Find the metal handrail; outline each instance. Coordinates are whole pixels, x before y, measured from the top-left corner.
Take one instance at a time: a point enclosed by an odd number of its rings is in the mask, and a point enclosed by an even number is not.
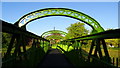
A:
[[[37,35],[25,30],[14,25],[10,23],[6,22],[2,20],[0,20],[0,24],[2,24],[2,32],[3,32],[15,35],[23,35],[27,37],[33,38],[34,39],[38,39],[49,42],[49,40],[45,39],[40,36]],[[2,64],[6,63],[13,60],[22,55],[27,54],[28,54],[29,51],[26,51],[26,52],[20,55],[15,57],[16,56],[12,56],[12,58],[8,57],[10,59],[8,59],[4,61],[2,61]]]
[[[0,19],[0,24],[2,24],[2,32],[5,32],[13,34],[17,34],[26,35],[26,36],[38,39],[41,39],[45,41],[50,41],[43,38],[42,37],[32,33],[28,31],[22,29],[14,25],[1,20]]]
[[[74,38],[61,41],[61,42],[68,41],[82,40],[87,40],[100,39],[109,39],[116,38],[120,38],[120,29],[113,29],[115,30],[111,30],[98,33],[85,36]]]

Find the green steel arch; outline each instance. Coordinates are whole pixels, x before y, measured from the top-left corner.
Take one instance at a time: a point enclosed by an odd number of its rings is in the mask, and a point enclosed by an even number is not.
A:
[[[54,40],[52,39],[57,40],[64,40],[64,37],[59,35],[50,35],[45,38],[45,39],[50,40]]]
[[[67,33],[63,31],[57,30],[52,30],[44,32],[41,36],[44,37],[48,36],[49,34],[58,33],[65,36]]]
[[[96,20],[89,16],[83,13],[72,9],[64,8],[44,8],[46,9],[42,9],[35,11],[29,13],[20,18],[15,24],[19,26],[20,27],[22,27],[26,25],[30,22],[40,18],[51,16],[64,16],[73,18],[81,21],[87,24],[92,27],[93,31],[96,32],[103,32],[104,30]]]

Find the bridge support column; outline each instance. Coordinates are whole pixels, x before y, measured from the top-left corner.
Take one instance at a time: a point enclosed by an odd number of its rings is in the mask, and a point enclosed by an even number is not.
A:
[[[94,46],[97,46],[95,47],[94,56],[97,57],[103,58],[102,57],[102,52],[100,46],[100,39],[96,39],[95,41],[94,39]],[[98,55],[99,55],[100,56],[98,56]]]
[[[7,52],[5,56],[5,57],[9,56],[13,46],[15,39],[15,35],[12,35],[12,37],[10,43],[8,47]]]
[[[105,61],[110,62],[110,57],[109,57],[109,54],[104,39],[95,39],[95,40],[92,40],[92,44],[91,44],[91,47],[89,52],[88,61],[90,61],[90,57],[92,55],[93,50],[94,50],[94,54],[93,53],[94,57],[100,58],[101,60],[105,60]],[[101,45],[103,45],[103,49],[104,49],[105,57],[103,56],[103,52],[101,51]],[[99,43],[102,42],[102,43]],[[94,48],[94,47],[96,47]],[[95,49],[95,50],[94,50]]]
[[[100,46],[100,39],[95,39],[93,40],[92,41],[91,48],[90,49],[88,59],[90,62],[90,57],[92,54],[94,48],[95,46],[94,55],[96,57],[98,57],[98,54],[100,58],[104,57],[102,56],[102,52]]]
[[[103,48],[104,50],[105,56],[108,56],[109,58],[109,52],[108,54],[107,46],[104,39],[102,39]]]
[[[28,38],[22,35],[21,38],[21,45],[23,48],[23,52],[26,52],[26,44],[27,46],[28,41],[26,42],[27,39]]]
[[[32,47],[36,47],[36,39],[33,39],[33,42]]]
[[[15,56],[17,56],[17,52],[19,56],[21,52],[20,46],[21,44],[21,35],[17,35],[16,39],[16,43],[14,53]]]
[[[94,45],[95,40],[92,40],[92,42],[89,53],[88,57],[88,61],[90,61],[90,57],[92,54],[95,44]]]
[[[44,47],[44,39],[43,41],[43,49]]]
[[[106,62],[111,63],[111,59],[108,52],[107,47],[107,46],[104,39],[101,40],[102,42],[105,55],[106,56],[102,59],[105,59],[105,61],[108,61]]]
[[[100,60],[103,56],[102,55],[102,52],[100,46],[101,46],[100,43],[100,39],[97,39],[96,42],[96,47],[99,54]]]

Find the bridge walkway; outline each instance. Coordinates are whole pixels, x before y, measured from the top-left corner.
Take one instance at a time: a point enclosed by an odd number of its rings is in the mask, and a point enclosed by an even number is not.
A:
[[[38,66],[38,68],[74,68],[74,66],[68,61],[64,55],[65,54],[62,54],[60,50],[56,49],[50,49],[49,52],[43,60]]]

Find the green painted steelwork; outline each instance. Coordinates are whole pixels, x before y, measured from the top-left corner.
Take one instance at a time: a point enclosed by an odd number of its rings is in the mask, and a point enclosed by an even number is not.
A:
[[[3,56],[2,68],[16,68],[21,67],[21,68],[26,66],[28,68],[32,68],[36,66],[39,62],[39,61],[43,59],[43,58],[47,52],[50,44],[50,41],[43,38],[34,34],[24,30],[16,26],[6,22],[0,20],[0,24],[1,22],[3,26],[2,28],[2,32],[4,32],[8,33],[13,34],[13,38],[11,39],[12,43],[10,42],[8,49],[9,52],[5,54],[4,58]],[[115,29],[117,30],[111,30],[103,32],[102,32],[95,34],[85,36],[71,39],[62,41],[63,42],[58,42],[60,43],[67,46],[68,44],[67,50],[65,50],[61,47],[57,46],[58,47],[63,51],[64,51],[64,53],[73,64],[75,64],[76,67],[80,68],[84,66],[85,67],[86,65],[90,67],[94,67],[109,68],[118,68],[111,64],[109,54],[107,50],[106,44],[104,39],[119,38],[120,38],[120,29]],[[90,49],[89,54],[84,51],[81,47],[83,43],[81,42],[84,40],[92,40],[91,48]],[[25,46],[25,42],[23,41],[26,41],[25,37],[32,38],[33,38],[33,43],[31,47],[27,50]],[[11,53],[11,47],[12,47],[15,40],[16,38],[15,51],[14,49],[14,54]],[[102,55],[101,50],[101,45],[102,45],[104,50],[105,56]],[[70,51],[68,50],[69,46],[73,46],[74,49]],[[20,46],[22,46],[24,51],[22,53]],[[92,52],[94,51],[94,55],[92,55]],[[100,46],[100,42],[102,42],[101,44]],[[94,48],[95,50],[93,50]],[[21,58],[22,57],[24,58]]]
[[[52,30],[45,32],[40,36],[45,37],[51,34],[56,33],[60,34],[65,36],[67,33],[63,31],[57,30]]]
[[[14,25],[1,20],[0,19],[0,24],[2,24],[2,32],[4,32],[12,35],[11,40],[9,40],[10,42],[8,46],[7,48],[6,46],[7,51],[2,53],[4,53],[4,55],[2,57],[2,68],[25,68],[23,67],[28,68],[32,68],[36,67],[40,60],[41,61],[43,58],[47,53],[49,47],[50,41],[45,39],[40,36],[34,34],[25,30]],[[29,39],[34,40],[30,42],[32,42],[32,45],[31,43],[28,49],[28,45],[27,42]],[[41,41],[43,42],[41,45]],[[43,44],[43,48],[42,46]]]
[[[64,37],[63,36],[55,35],[51,35],[46,38],[47,39],[63,39]]]
[[[97,32],[98,33],[99,32],[103,32],[104,30],[96,20],[89,16],[83,13],[72,9],[64,8],[44,8],[46,9],[42,9],[35,11],[34,11],[25,15],[18,20],[15,24],[19,26],[20,27],[22,27],[26,25],[30,22],[37,19],[50,16],[61,16],[70,17],[81,21],[87,24],[92,27],[94,33]]]
[[[29,67],[28,68],[32,67],[33,68],[38,62],[38,60],[41,60],[47,52],[50,44],[50,41],[44,38],[43,37],[48,36],[49,36],[49,34],[59,33],[63,35],[65,35],[67,34],[62,31],[48,31],[42,34],[42,37],[41,37],[29,32],[25,30],[21,29],[22,28],[25,28],[28,23],[37,19],[50,16],[64,16],[73,18],[81,21],[87,24],[93,28],[93,32],[100,32],[96,34],[93,34],[76,38],[74,38],[66,40],[59,42],[60,43],[64,45],[64,44],[68,46],[66,52],[63,48],[59,48],[64,51],[65,55],[70,59],[75,61],[75,65],[76,64],[80,65],[79,64],[83,65],[84,64],[83,61],[79,60],[80,59],[84,59],[84,63],[85,62],[89,63],[87,62],[94,63],[92,64],[94,67],[95,63],[98,63],[98,67],[100,65],[104,67],[109,68],[107,67],[114,68],[115,67],[111,65],[109,54],[107,50],[107,47],[104,39],[119,38],[120,38],[120,29],[112,30],[108,31],[104,31],[104,30],[97,21],[92,18],[91,17],[87,15],[82,13],[75,10],[63,8],[46,8],[48,9],[43,9],[35,11],[25,15],[18,20],[14,25],[10,24],[3,21],[1,21],[5,23],[1,24],[3,25],[3,31],[1,32],[5,32],[13,34],[13,36],[11,40],[10,44],[8,48],[8,50],[4,57],[5,59],[2,64],[3,64],[3,68],[12,67],[10,68],[16,67],[16,68],[18,67],[13,65],[19,65],[24,67],[24,64]],[[83,43],[81,42],[84,40],[92,40],[92,44],[88,55],[87,53],[81,53],[84,52],[81,47]],[[33,39],[32,47],[28,50],[27,50],[25,46],[26,46],[25,41],[27,37]],[[11,52],[13,44],[15,40],[17,41],[15,45],[14,55],[13,53],[11,56]],[[105,55],[104,57],[101,51],[101,45],[102,45],[104,50]],[[21,58],[22,55],[25,59],[20,59],[16,61],[16,58]],[[73,48],[73,50],[69,51],[69,46],[72,46]],[[20,52],[22,52],[20,46],[22,46],[24,51],[23,50],[23,54]],[[92,56],[92,52],[94,51],[94,56]],[[22,63],[15,63],[19,61]],[[12,58],[10,61],[9,59],[12,57]],[[17,25],[20,27],[15,26],[15,25]],[[102,42],[102,44],[99,43]],[[92,60],[92,61],[89,60],[93,59]],[[28,65],[25,64],[28,63]],[[28,57],[30,58],[25,58]],[[91,68],[91,63],[90,66]],[[77,64],[76,62],[77,60]],[[79,68],[81,68],[80,66]],[[96,50],[93,50],[94,49]],[[84,57],[85,56],[87,57]],[[94,62],[95,61],[97,62]],[[85,65],[86,67],[86,64]]]
[[[69,59],[73,64],[76,64],[74,65],[78,67],[77,68],[83,67],[82,65],[82,63],[85,65],[87,64],[82,62],[85,62],[87,61],[87,63],[89,62],[94,64],[90,64],[90,67],[93,67],[91,66],[95,67],[108,68],[117,68],[117,66],[115,67],[115,66],[111,64],[111,60],[110,57],[108,49],[107,51],[107,46],[105,40],[103,39],[111,39],[116,38],[116,39],[118,38],[119,40],[120,36],[120,29],[114,29],[116,30],[111,30],[102,32],[95,34],[93,34],[89,35],[76,38],[74,38],[66,40],[61,41],[60,44],[64,44],[62,45],[67,46],[65,45],[70,46],[70,45],[75,49],[71,51],[65,51],[63,47],[59,47],[60,50],[64,51],[64,53]],[[81,46],[83,45],[83,40],[92,40],[90,47],[89,54],[84,49],[83,50]],[[81,62],[81,60],[78,60],[81,59],[83,59],[86,60]],[[102,47],[103,49],[104,52],[102,52]],[[73,54],[75,55],[77,56],[73,56]],[[77,59],[75,58],[79,58]],[[77,62],[74,62],[75,61]],[[81,63],[81,66],[80,64]]]
[[[1,21],[0,23],[3,22],[2,24],[3,28],[2,26],[2,32],[5,32],[13,34],[19,34],[32,37],[37,39],[41,39],[47,41],[49,41],[45,39],[40,36],[37,36],[37,35],[30,32],[22,29],[12,24],[8,23],[4,21]]]
[[[116,30],[111,30],[102,32],[95,34],[93,34],[89,35],[76,38],[69,39],[67,40],[63,40],[65,41],[69,41],[82,40],[88,40],[101,39],[109,39],[116,38],[120,38],[120,29],[114,29]]]

